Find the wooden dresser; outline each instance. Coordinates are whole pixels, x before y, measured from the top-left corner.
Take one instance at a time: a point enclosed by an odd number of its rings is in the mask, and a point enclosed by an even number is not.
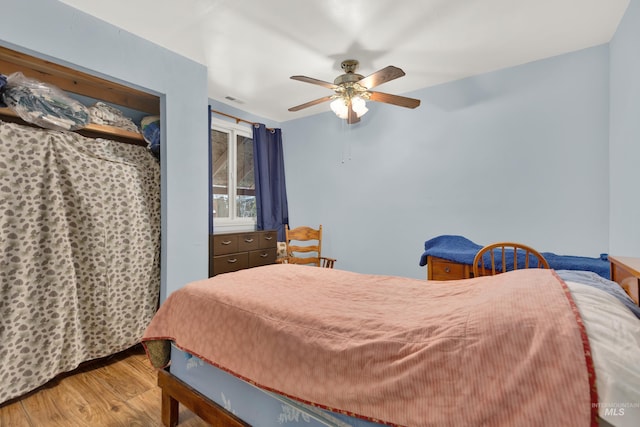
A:
[[[616,282],[629,294],[636,304],[639,304],[640,296],[640,258],[615,256],[608,256],[611,266],[611,280]]]
[[[277,245],[277,232],[273,230],[259,231],[217,234],[209,235],[209,277],[224,273],[275,263],[276,259]]]
[[[432,256],[427,256],[427,280],[452,280],[465,279],[473,277],[472,266],[455,262]]]

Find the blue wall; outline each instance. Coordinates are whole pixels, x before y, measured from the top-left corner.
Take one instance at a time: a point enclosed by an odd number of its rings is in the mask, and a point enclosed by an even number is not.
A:
[[[640,39],[640,1],[632,0],[610,45],[611,67],[611,97],[610,168],[610,250],[612,254],[640,257],[640,177],[638,171],[638,163],[640,159],[640,51],[637,44]]]
[[[151,92],[162,96],[161,110],[163,119],[162,143],[162,298],[185,283],[206,277],[208,267],[207,214],[207,167],[207,76],[205,67],[58,2],[49,0],[7,0],[2,3],[1,11],[3,19],[0,28],[0,43],[4,46]]]
[[[417,91],[407,95],[423,100],[416,111],[370,102],[370,111],[359,124],[349,126],[329,112],[282,123],[291,225],[323,223],[326,238],[322,252],[339,259],[337,266],[348,270],[425,278],[425,269],[417,266],[424,241],[439,234],[461,234],[481,244],[504,240],[522,241],[544,251],[597,257],[608,249],[608,132],[609,71],[607,45],[584,50]]]
[[[370,111],[359,124],[349,126],[329,112],[282,123],[291,224],[323,224],[325,231],[324,253],[339,259],[337,267],[354,271],[424,277],[425,269],[417,266],[424,240],[442,233],[462,234],[481,244],[506,239],[525,242],[544,251],[591,256],[610,250],[625,255],[640,255],[640,233],[636,214],[639,202],[635,196],[634,162],[638,157],[638,79],[640,64],[634,42],[639,37],[640,17],[637,0],[633,0],[611,45],[600,46],[406,94],[423,100],[416,111],[370,102]],[[3,23],[0,27],[0,44],[158,94],[162,97],[163,130],[162,177],[163,253],[162,280],[163,297],[187,282],[207,276],[208,205],[207,200],[207,80],[205,67],[57,2],[46,0],[10,0],[3,2]],[[251,116],[238,109],[213,102],[214,108],[274,127],[279,124]]]

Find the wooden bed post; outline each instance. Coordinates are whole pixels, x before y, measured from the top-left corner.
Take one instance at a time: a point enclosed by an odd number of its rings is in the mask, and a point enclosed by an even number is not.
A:
[[[203,420],[215,427],[251,427],[250,425],[226,410],[225,409],[165,370],[158,370],[158,385],[162,390],[162,404],[161,413],[162,423],[167,427],[173,427],[177,426],[179,419],[179,403],[181,403]]]
[[[162,388],[161,415],[161,419],[164,426],[169,427],[174,427],[178,424],[179,418],[179,402],[171,396],[168,385],[169,375],[166,371],[160,370],[158,373],[158,385]]]

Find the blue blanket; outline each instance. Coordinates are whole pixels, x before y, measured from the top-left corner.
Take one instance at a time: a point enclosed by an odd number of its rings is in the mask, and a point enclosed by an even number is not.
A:
[[[420,259],[420,266],[427,265],[427,256],[431,255],[440,258],[472,266],[475,255],[483,246],[476,244],[463,236],[451,235],[442,235],[425,241],[425,250]],[[542,253],[552,269],[559,270],[574,270],[591,271],[596,273],[607,280],[610,276],[610,264],[605,253],[598,258],[560,255],[548,252]],[[510,269],[513,265],[513,254],[507,254],[507,264]],[[501,262],[501,254],[496,252],[496,262]],[[524,262],[524,257],[519,257],[519,262]]]

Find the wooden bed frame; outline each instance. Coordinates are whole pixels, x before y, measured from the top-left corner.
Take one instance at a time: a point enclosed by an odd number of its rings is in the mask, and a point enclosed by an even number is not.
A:
[[[250,425],[228,411],[173,375],[168,370],[160,370],[158,373],[158,385],[162,390],[161,414],[163,426],[170,427],[174,427],[178,425],[179,419],[179,404],[181,403],[203,420],[215,427],[250,427]]]
[[[0,46],[0,73],[7,75],[17,72],[21,72],[26,76],[55,86],[64,91],[125,107],[152,115],[159,115],[160,109],[160,97],[76,70]],[[141,134],[136,133],[105,125],[89,124],[84,128],[74,132],[93,138],[100,137],[137,145],[147,145]],[[3,120],[22,124],[31,125],[23,120],[9,108],[0,108],[0,116]]]

